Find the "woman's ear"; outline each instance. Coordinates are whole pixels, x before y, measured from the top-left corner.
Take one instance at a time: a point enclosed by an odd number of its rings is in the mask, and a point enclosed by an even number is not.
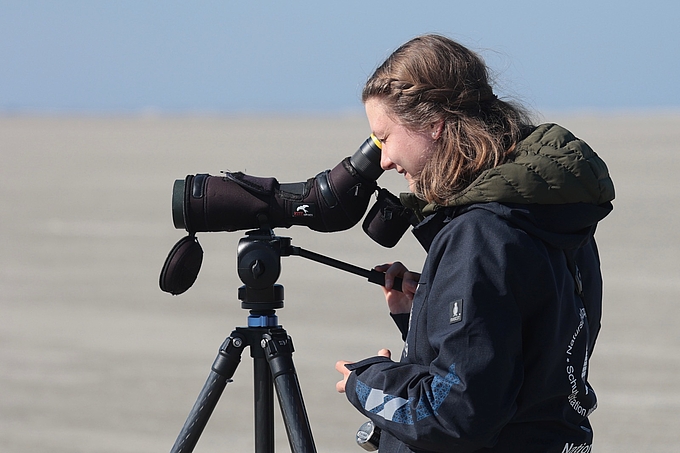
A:
[[[431,133],[432,139],[436,141],[440,138],[443,131],[444,121],[442,120],[438,122],[431,125]]]

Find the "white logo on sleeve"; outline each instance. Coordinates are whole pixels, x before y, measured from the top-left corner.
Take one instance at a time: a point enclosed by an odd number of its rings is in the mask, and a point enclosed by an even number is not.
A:
[[[450,324],[458,323],[462,320],[463,312],[463,299],[459,299],[454,301],[450,305]]]

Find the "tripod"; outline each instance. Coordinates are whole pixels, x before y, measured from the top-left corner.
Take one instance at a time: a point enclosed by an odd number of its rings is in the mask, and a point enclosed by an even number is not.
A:
[[[261,229],[246,233],[246,237],[241,239],[238,246],[238,274],[244,285],[239,288],[238,295],[242,308],[250,310],[247,327],[237,327],[223,343],[213,364],[209,375],[170,453],[188,453],[192,452],[228,382],[230,382],[240,362],[244,347],[249,346],[254,365],[255,453],[274,453],[274,406],[273,389],[275,388],[292,453],[308,453],[316,450],[292,357],[293,349],[292,339],[278,322],[275,309],[283,308],[283,285],[275,284],[280,274],[280,256],[297,255],[359,275],[367,277],[369,281],[384,285],[384,274],[373,270],[368,271],[291,245],[290,238],[275,237],[272,230]],[[401,289],[401,281],[397,278],[394,288]]]
[[[249,345],[254,366],[255,453],[274,453],[274,407],[273,390],[275,386],[292,453],[316,452],[316,450],[292,358],[293,348],[292,341],[278,321],[275,310],[283,307],[283,285],[274,284],[280,274],[281,239],[259,230],[251,233],[239,242],[238,253],[238,273],[245,286],[239,287],[239,298],[242,302],[242,308],[250,310],[247,327],[237,327],[221,346],[210,373],[171,451],[175,453],[192,452],[226,385],[230,381],[238,366],[244,349]]]

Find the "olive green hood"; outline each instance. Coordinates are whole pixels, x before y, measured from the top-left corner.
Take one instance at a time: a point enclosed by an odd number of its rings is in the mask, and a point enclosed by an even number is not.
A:
[[[583,203],[599,205],[614,200],[614,186],[605,164],[587,144],[562,127],[555,124],[544,124],[539,126],[528,136],[518,144],[513,160],[485,171],[465,189],[452,198],[445,206],[458,206],[484,202],[493,202],[523,204],[560,204]],[[401,194],[401,200],[404,205],[414,210],[418,216],[422,217],[444,206],[430,204],[418,199],[412,194]]]

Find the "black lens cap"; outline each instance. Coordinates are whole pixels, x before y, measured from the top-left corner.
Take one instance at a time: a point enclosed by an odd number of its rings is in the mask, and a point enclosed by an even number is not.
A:
[[[176,243],[168,255],[161,271],[159,281],[160,289],[165,292],[175,295],[181,294],[190,288],[196,280],[202,263],[203,255],[203,250],[194,234],[190,234]]]

